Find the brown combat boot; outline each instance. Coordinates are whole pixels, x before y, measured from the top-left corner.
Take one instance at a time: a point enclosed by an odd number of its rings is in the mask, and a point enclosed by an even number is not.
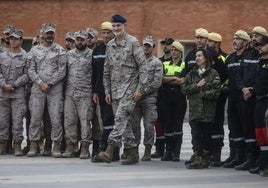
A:
[[[6,151],[7,141],[3,139],[0,139],[0,155],[5,155],[6,153]]]
[[[56,158],[60,158],[61,157],[60,146],[60,141],[53,141],[53,144],[52,157]]]
[[[81,152],[79,158],[82,159],[88,159],[89,157],[89,142],[84,142],[86,141],[82,142],[81,143]]]
[[[109,163],[111,163],[113,156],[114,151],[116,146],[116,144],[113,140],[110,144],[109,142],[106,150],[106,151],[101,152],[98,154],[99,158],[102,158],[100,159],[104,160],[104,162]]]
[[[137,147],[133,147],[135,148],[129,148],[129,153],[128,151],[127,159],[125,159],[121,161],[121,165],[130,165],[138,163],[139,159],[137,153]]]
[[[74,156],[74,143],[70,143],[72,142],[68,143],[67,143],[65,152],[62,154],[62,157],[65,158],[70,158]]]
[[[35,157],[37,154],[37,148],[38,150],[37,145],[38,147],[37,141],[33,140],[31,140],[30,143],[30,149],[28,153],[27,154],[28,157]]]
[[[23,151],[22,153],[21,147],[22,139],[18,138],[20,139],[15,139],[13,143],[14,155],[17,156],[23,156]]]
[[[152,145],[148,145],[150,144],[146,145],[145,144],[145,149],[144,156],[140,159],[143,161],[151,161],[151,151]]]

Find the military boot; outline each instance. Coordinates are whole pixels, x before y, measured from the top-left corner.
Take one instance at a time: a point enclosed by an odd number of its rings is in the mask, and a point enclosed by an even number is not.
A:
[[[165,145],[165,139],[158,139],[157,137],[155,144],[155,149],[156,147],[155,151],[151,156],[151,158],[160,158],[164,155]]]
[[[176,162],[180,162],[180,153],[182,141],[182,135],[175,135],[174,138],[173,150],[172,155],[172,161]]]
[[[89,142],[87,142],[83,141],[82,143],[81,141],[81,153],[79,157],[81,159],[88,159],[90,154],[89,153]]]
[[[60,146],[61,141],[53,141],[53,142],[52,157],[56,158],[60,158],[61,157]]]
[[[232,147],[230,148],[229,157],[222,163],[226,164],[224,163],[229,163],[234,159],[235,155],[235,151],[234,147]]]
[[[126,159],[128,154],[128,148],[123,148],[123,153],[121,155],[121,159]]]
[[[120,151],[120,148],[118,147],[116,147],[113,154],[112,162],[115,162],[120,160],[120,153],[119,155]]]
[[[0,155],[5,155],[6,153],[6,148],[7,144],[6,140],[2,139],[0,139]]]
[[[13,143],[14,155],[17,156],[22,156],[23,154],[22,149],[21,151],[21,147],[22,139],[15,139]]]
[[[173,150],[174,145],[173,140],[173,136],[166,136],[166,151],[162,157],[161,156],[161,161],[172,161],[173,157],[172,159],[172,153],[174,149]]]
[[[30,142],[30,149],[28,153],[27,154],[28,157],[35,157],[37,155],[38,149],[38,141],[32,140]]]
[[[146,145],[145,144],[145,149],[144,156],[140,159],[143,161],[151,161],[151,151],[152,145],[148,145],[150,144]]]
[[[206,166],[203,160],[202,156],[198,155],[196,155],[194,159],[191,163],[187,164],[186,167],[188,169],[199,169],[208,168],[208,166]]]
[[[221,161],[221,149],[220,147],[217,151],[215,150],[211,157],[210,164],[211,167],[221,167],[223,163]]]
[[[22,149],[23,155],[27,155],[28,151],[29,153],[30,146],[30,142],[27,138],[26,145],[26,146]]]
[[[240,148],[236,148],[235,150],[235,154],[234,158],[231,162],[227,163],[226,163],[222,166],[225,168],[234,168],[234,167],[243,163],[244,155],[244,150]]]
[[[70,158],[74,156],[74,143],[70,143],[72,142],[68,143],[67,143],[65,152],[62,154],[62,157],[65,158]]]
[[[45,156],[51,156],[52,142],[53,141],[49,138],[48,137],[45,141],[44,147],[42,155]]]
[[[137,155],[137,147],[133,147],[135,148],[129,148],[129,151],[126,159],[122,160],[121,161],[121,165],[130,165],[138,163],[139,159]]]
[[[92,157],[93,157],[99,153],[100,149],[100,140],[93,140],[92,149]]]
[[[190,159],[185,161],[185,165],[192,163],[195,159],[197,155],[197,152],[195,151],[190,158]]]
[[[247,148],[246,153],[247,153],[246,156],[246,161],[243,163],[239,165],[235,166],[235,170],[245,171],[249,171],[248,170],[254,167],[256,167],[256,163],[258,158],[259,153],[258,148],[256,142],[252,142],[250,143],[246,143],[246,150]]]
[[[106,151],[103,151],[98,154],[99,158],[103,160],[107,163],[111,163],[113,155],[116,145],[117,144],[113,141],[109,143],[108,144]]]

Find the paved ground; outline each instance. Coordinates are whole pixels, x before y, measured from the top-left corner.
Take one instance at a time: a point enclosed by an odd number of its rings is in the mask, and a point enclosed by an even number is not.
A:
[[[37,157],[35,158],[7,156],[0,156],[0,188],[46,188],[50,187],[57,188],[80,188],[84,187],[99,188],[132,188],[136,187],[155,188],[200,188],[223,188],[264,188],[268,187],[268,178],[261,177],[257,175],[252,175],[247,172],[238,172],[233,169],[215,168],[200,170],[189,170],[185,168],[184,163],[191,155],[190,132],[189,125],[184,125],[184,142],[182,147],[181,162],[162,162],[158,159],[155,159],[150,162],[141,162],[137,165],[129,166],[123,166],[118,162],[110,164],[96,164],[92,163],[88,160],[80,160],[75,158],[69,159],[56,159],[49,157]],[[228,154],[228,144],[226,139],[222,158],[225,159]],[[143,155],[143,146],[140,149],[140,155]]]

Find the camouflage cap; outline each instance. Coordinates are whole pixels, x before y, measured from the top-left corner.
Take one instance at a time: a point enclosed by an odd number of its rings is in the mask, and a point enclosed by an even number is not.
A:
[[[75,37],[73,32],[67,32],[65,36],[65,40],[69,39],[74,40],[75,40]]]
[[[10,36],[9,34],[10,38],[12,36],[16,38],[22,38],[23,36],[23,31],[18,29],[14,29],[10,31]]]
[[[3,33],[6,34],[12,32],[10,31],[15,29],[15,27],[11,25],[5,25],[3,28]]]
[[[50,32],[48,31],[52,31],[55,32],[56,30],[56,25],[53,23],[46,23],[42,25],[42,31],[45,33]]]
[[[75,33],[74,35],[75,39],[79,37],[85,39],[88,37],[87,31],[85,30],[80,30],[76,32]]]
[[[92,28],[87,28],[87,33],[93,37],[96,38],[98,38],[98,31],[96,29]]]
[[[145,36],[143,39],[143,44],[149,44],[152,48],[155,44],[155,39],[151,36],[147,35],[149,36]]]

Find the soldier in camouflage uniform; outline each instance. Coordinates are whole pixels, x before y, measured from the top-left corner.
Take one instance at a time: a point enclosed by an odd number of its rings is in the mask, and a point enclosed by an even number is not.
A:
[[[109,164],[111,162],[114,150],[116,146],[121,146],[121,139],[123,136],[124,147],[129,149],[126,159],[121,161],[122,165],[134,164],[138,162],[137,147],[131,126],[128,124],[128,120],[135,107],[137,101],[142,97],[144,88],[147,82],[147,68],[145,55],[137,39],[134,37],[126,33],[126,19],[122,16],[116,13],[112,18],[113,31],[116,37],[108,43],[106,51],[106,60],[104,68],[104,85],[106,97],[106,102],[112,105],[114,113],[115,119],[114,127],[108,138],[108,146],[105,152],[100,152],[99,157]]]
[[[143,161],[151,161],[151,149],[154,142],[154,138],[155,132],[154,125],[157,119],[157,106],[156,108],[157,92],[158,88],[161,86],[163,73],[163,68],[162,63],[159,59],[152,55],[153,50],[155,46],[155,39],[151,36],[146,36],[143,41],[143,47],[145,55],[146,55],[148,72],[148,85],[145,90],[145,94],[141,100],[137,102],[135,109],[129,121],[133,128],[133,130],[136,140],[137,145],[140,144],[141,136],[141,128],[140,123],[143,116],[144,131],[145,129],[143,144],[145,145],[145,149],[144,156],[140,159]]]
[[[45,106],[47,104],[52,127],[51,134],[51,138],[54,144],[52,154],[53,157],[61,157],[60,148],[60,142],[62,139],[62,127],[61,118],[63,110],[63,81],[62,81],[66,74],[66,67],[65,54],[62,47],[54,42],[55,32],[57,26],[51,23],[47,23],[42,25],[43,43],[37,46],[33,47],[31,54],[31,59],[29,68],[28,72],[29,76],[33,83],[31,91],[31,98],[32,102],[31,113],[31,122],[29,130],[30,150],[26,155],[30,157],[36,156],[37,152],[37,144],[38,140],[40,140],[42,132],[42,123]]]
[[[183,91],[186,93],[189,100],[189,121],[191,128],[193,150],[197,153],[192,158],[186,165],[186,169],[197,169],[208,168],[210,161],[210,157],[208,153],[211,140],[211,136],[210,131],[214,121],[217,99],[219,95],[221,87],[220,79],[219,75],[217,71],[211,68],[211,59],[210,55],[208,51],[203,49],[196,50],[196,64],[190,72],[186,75],[185,82],[183,85]]]
[[[74,146],[78,141],[79,137],[77,133],[78,131],[78,123],[80,120],[81,130],[81,150],[80,159],[85,159],[89,158],[89,145],[91,137],[91,130],[90,121],[92,118],[92,86],[91,82],[92,72],[92,50],[87,47],[87,33],[85,30],[81,30],[75,33],[75,42],[76,48],[66,53],[67,67],[66,88],[65,92],[64,113],[64,118],[65,138],[67,146],[65,153],[61,156],[66,157],[72,157],[74,153]]]
[[[72,32],[67,32],[65,36],[65,46],[68,51],[74,49],[75,47],[75,40],[74,33]]]
[[[9,48],[10,50],[10,45],[9,36],[11,31],[15,29],[15,27],[11,25],[5,25],[3,29],[3,37],[1,38],[0,53],[8,50]]]
[[[26,53],[21,47],[23,34],[21,30],[15,29],[10,32],[10,49],[0,54],[0,113],[0,155],[4,154],[6,149],[6,143],[9,138],[9,130],[12,124],[12,135],[14,143],[13,146],[15,155],[19,156],[23,155],[21,148],[21,144],[23,140],[23,117],[25,113],[25,97],[24,92],[25,86],[28,81],[27,68],[25,58],[26,60]]]

